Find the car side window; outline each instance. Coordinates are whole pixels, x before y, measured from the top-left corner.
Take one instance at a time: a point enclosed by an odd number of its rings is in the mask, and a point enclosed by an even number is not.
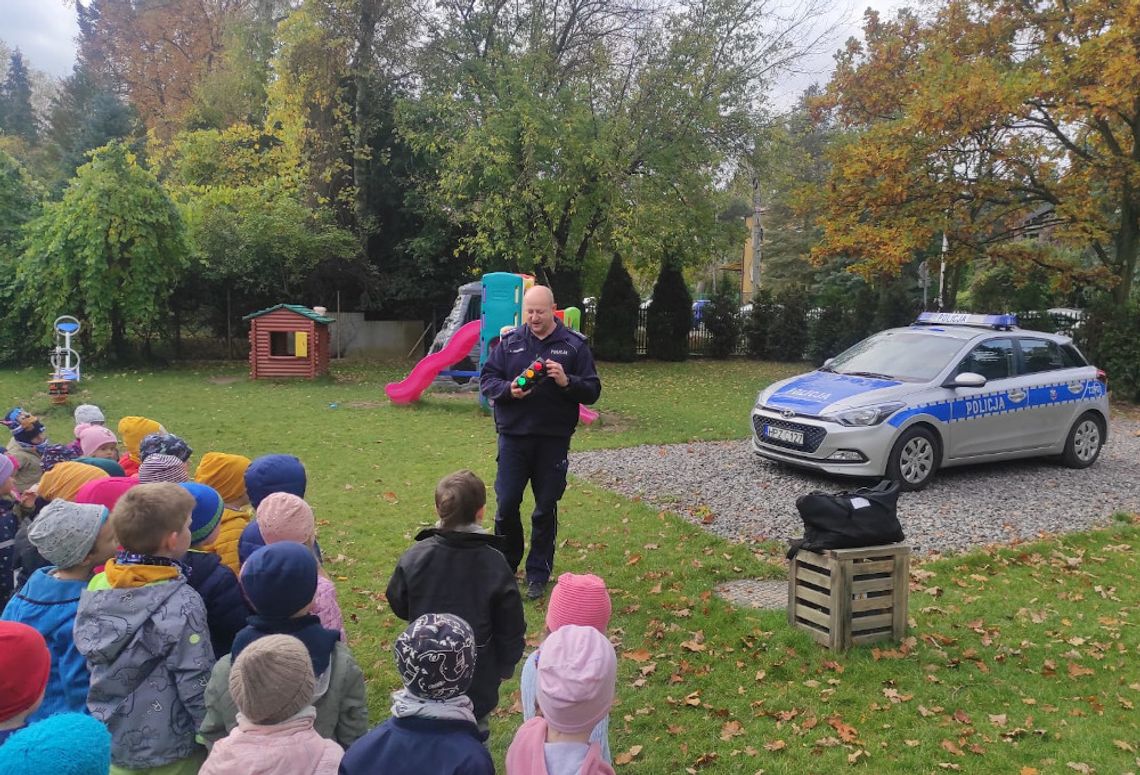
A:
[[[1056,343],[1048,340],[1027,338],[1021,338],[1020,343],[1022,358],[1022,374],[1033,374],[1068,368],[1060,348]]]
[[[959,364],[958,373],[971,372],[982,375],[989,381],[1007,378],[1014,375],[1015,352],[1012,339],[1005,338],[988,340],[975,347]]]

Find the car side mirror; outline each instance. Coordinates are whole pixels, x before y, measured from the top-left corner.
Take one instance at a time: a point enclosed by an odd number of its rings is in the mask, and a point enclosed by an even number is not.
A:
[[[944,387],[951,388],[980,388],[986,386],[987,380],[983,375],[972,372],[962,372],[944,384]]]

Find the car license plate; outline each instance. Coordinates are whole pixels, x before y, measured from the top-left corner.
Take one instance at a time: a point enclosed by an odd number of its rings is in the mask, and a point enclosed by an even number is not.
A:
[[[767,438],[793,444],[800,446],[804,445],[804,432],[790,430],[769,425],[764,425],[764,433]]]

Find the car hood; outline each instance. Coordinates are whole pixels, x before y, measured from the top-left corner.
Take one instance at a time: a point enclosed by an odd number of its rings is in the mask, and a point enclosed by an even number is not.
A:
[[[845,375],[833,372],[815,371],[775,383],[761,393],[759,402],[768,408],[782,411],[789,410],[801,415],[816,416],[835,411],[900,399],[917,391],[923,386],[896,380],[880,379]]]

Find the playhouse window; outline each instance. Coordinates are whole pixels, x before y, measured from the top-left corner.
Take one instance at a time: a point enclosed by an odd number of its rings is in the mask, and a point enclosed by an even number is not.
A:
[[[270,336],[270,357],[307,357],[307,342],[308,336],[307,332],[281,331],[271,331]]]

